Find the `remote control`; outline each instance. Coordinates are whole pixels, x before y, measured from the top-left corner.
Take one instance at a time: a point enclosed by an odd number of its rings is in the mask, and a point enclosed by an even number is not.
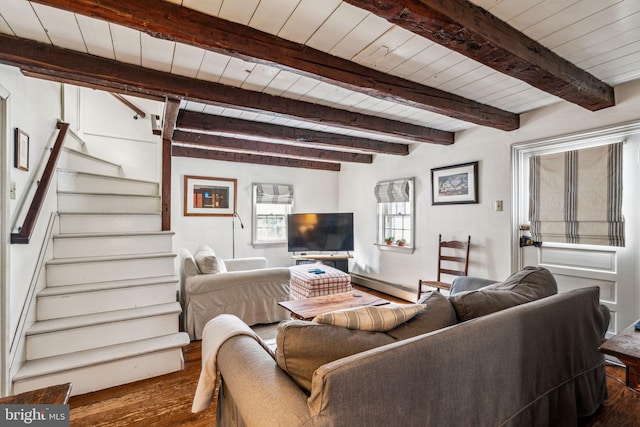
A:
[[[636,331],[640,331],[640,320],[638,320],[635,325],[635,329]]]

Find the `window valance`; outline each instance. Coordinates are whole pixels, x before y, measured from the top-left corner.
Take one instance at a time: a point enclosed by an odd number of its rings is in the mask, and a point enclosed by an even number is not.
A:
[[[270,184],[256,184],[256,202],[263,204],[293,204],[294,196],[292,185]]]
[[[399,202],[410,202],[410,188],[409,179],[403,179],[401,180],[385,181],[377,183],[374,190],[374,193],[378,203]]]
[[[622,212],[622,156],[623,142],[609,145],[538,156],[532,156],[530,160],[530,188],[529,215],[533,241],[591,244],[613,246],[625,246],[624,223]]]

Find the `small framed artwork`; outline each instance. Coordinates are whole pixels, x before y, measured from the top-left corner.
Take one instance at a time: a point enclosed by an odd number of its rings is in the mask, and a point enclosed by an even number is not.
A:
[[[30,170],[29,169],[29,135],[24,131],[16,127],[15,132],[15,148],[14,152],[15,156],[14,166],[19,169],[26,171]]]
[[[237,179],[205,177],[199,176],[184,176],[184,216],[232,216],[235,214],[237,205]]]
[[[467,204],[478,203],[478,161],[468,163],[431,169],[432,199],[432,205],[459,204]]]

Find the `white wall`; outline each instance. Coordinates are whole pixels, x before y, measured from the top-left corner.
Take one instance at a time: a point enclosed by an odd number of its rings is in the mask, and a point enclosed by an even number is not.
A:
[[[233,258],[233,238],[235,234],[235,257],[264,256],[268,258],[270,266],[288,266],[293,264],[285,244],[254,248],[251,243],[252,213],[252,183],[269,183],[290,184],[294,185],[294,199],[293,212],[338,212],[338,173],[286,167],[277,167],[174,157],[172,165],[172,195],[171,228],[175,232],[174,247],[177,252],[181,247],[193,251],[201,244],[207,244],[222,258]],[[238,220],[230,217],[208,217],[184,216],[184,175],[237,179],[237,211],[245,226],[241,228]],[[235,233],[231,222],[235,222]]]
[[[507,132],[481,127],[457,133],[455,145],[449,146],[414,144],[408,157],[377,155],[373,165],[344,165],[339,180],[339,206],[342,211],[354,211],[356,216],[356,245],[351,270],[373,278],[416,288],[418,279],[433,279],[436,275],[438,233],[442,233],[444,239],[461,239],[471,234],[470,275],[504,280],[511,272],[511,144],[567,134],[640,119],[640,81],[616,88],[617,106],[596,112],[591,112],[574,105],[563,102],[521,115],[521,128],[515,131]],[[376,237],[376,210],[373,189],[377,181],[415,176],[416,206],[416,251],[412,254],[381,251],[374,245]],[[479,160],[479,204],[431,206],[430,185],[430,168]],[[495,200],[504,200],[504,212],[494,212],[493,206]],[[640,288],[640,279],[636,268],[635,286]],[[638,222],[638,215],[627,220]]]
[[[29,171],[23,171],[14,167],[14,137],[8,140],[10,157],[3,160],[2,168],[9,168],[9,179],[16,185],[16,198],[9,200],[10,218],[2,218],[11,225],[17,217],[19,205],[23,200],[27,208],[32,199],[28,197],[30,181],[36,179],[38,166],[46,153],[45,148],[56,135],[56,124],[61,115],[61,84],[25,77],[16,68],[0,65],[0,82],[10,93],[9,99],[11,115],[9,122],[12,136],[16,126],[30,135],[29,158]],[[10,315],[9,335],[13,337],[18,326],[19,319],[25,303],[30,284],[34,278],[34,271],[40,252],[44,235],[50,218],[46,217],[39,219],[31,239],[32,244],[9,245],[9,282],[1,285],[8,287]],[[47,199],[48,206],[56,201]]]
[[[134,119],[134,112],[108,92],[84,88],[80,88],[78,129],[86,144],[86,149],[88,153],[109,161],[122,165],[124,175],[129,178],[158,181],[160,177],[161,169],[160,151],[161,137],[152,134],[151,115],[156,114],[163,118],[163,103],[156,101],[124,95],[124,97],[146,113],[146,117]],[[74,109],[70,107],[74,103],[70,102],[65,104],[70,116],[74,113]]]

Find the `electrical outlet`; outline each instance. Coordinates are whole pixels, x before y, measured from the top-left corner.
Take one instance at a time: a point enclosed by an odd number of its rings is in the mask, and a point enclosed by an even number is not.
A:
[[[16,183],[12,181],[10,184],[10,199],[16,199]]]
[[[503,211],[503,201],[501,200],[496,200],[495,203],[495,208],[494,208],[496,212],[500,212]]]

